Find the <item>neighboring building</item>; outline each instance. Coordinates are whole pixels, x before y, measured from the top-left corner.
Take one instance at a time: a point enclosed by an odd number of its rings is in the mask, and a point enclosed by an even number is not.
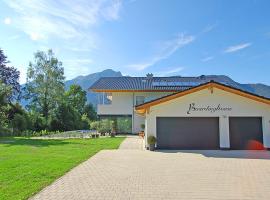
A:
[[[89,88],[92,90],[100,93],[100,103],[97,108],[98,115],[102,118],[117,118],[119,121],[118,126],[130,127],[125,129],[135,133],[141,131],[141,124],[145,124],[145,131],[146,137],[153,134],[157,139],[157,148],[162,149],[217,149],[221,148],[242,149],[255,149],[261,146],[268,148],[270,147],[270,99],[246,92],[226,83],[215,82],[209,78],[203,76],[197,77],[131,77],[101,78]]]

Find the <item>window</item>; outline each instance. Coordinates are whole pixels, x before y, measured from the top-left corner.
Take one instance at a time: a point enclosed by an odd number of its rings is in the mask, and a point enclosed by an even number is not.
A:
[[[119,133],[132,133],[132,116],[130,115],[100,115],[99,118],[101,124],[100,124],[101,126],[109,131],[111,130],[111,121],[114,121],[116,124],[116,132]]]
[[[136,96],[136,105],[143,104],[145,101],[145,97],[143,96]]]
[[[105,104],[111,104],[112,102],[112,93],[105,93],[105,98],[106,100]]]
[[[102,105],[110,105],[112,102],[112,93],[100,93],[98,96],[98,103]]]

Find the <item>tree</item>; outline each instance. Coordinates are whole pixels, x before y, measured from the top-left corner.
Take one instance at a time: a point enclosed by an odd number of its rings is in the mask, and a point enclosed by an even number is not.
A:
[[[80,85],[72,84],[69,89],[66,93],[66,96],[69,103],[72,106],[81,114],[83,114],[84,107],[86,103],[87,99],[86,95],[86,91],[83,90]]]
[[[47,127],[45,120],[45,118],[40,114],[36,112],[35,112],[31,111],[33,112],[28,112],[28,129],[35,131],[40,131],[46,129]]]
[[[17,101],[15,104],[9,104],[8,114],[7,118],[8,116],[8,120],[10,120],[10,121],[14,118],[15,114],[19,114],[21,115],[25,114],[26,111],[24,109]]]
[[[11,92],[11,87],[8,86],[0,81],[0,129],[5,128],[7,127],[8,121],[8,108],[9,110],[8,103],[8,97],[10,96]]]
[[[97,114],[95,110],[93,105],[90,103],[89,103],[85,105],[84,108],[83,113],[86,114],[87,118],[91,121],[95,121],[97,118]]]
[[[48,50],[48,52],[38,51],[34,54],[34,62],[29,62],[29,67],[27,71],[27,81],[26,85],[27,97],[30,101],[28,107],[31,109],[41,113],[45,119],[46,126],[48,126],[49,117],[52,115],[54,109],[55,109],[62,98],[64,93],[64,81],[65,79],[64,74],[64,70],[61,63],[55,56],[52,50]]]
[[[3,83],[9,86],[11,86],[12,92],[9,94],[8,99],[10,104],[12,100],[19,100],[20,96],[20,89],[19,78],[20,74],[18,70],[15,68],[11,66],[7,66],[9,62],[4,54],[2,49],[0,49],[0,79],[2,82]]]
[[[100,122],[98,121],[92,121],[90,124],[90,129],[93,130],[98,130],[100,125]]]
[[[15,114],[15,115],[12,121],[12,126],[14,130],[14,134],[15,132],[18,136],[19,135],[24,131],[27,129],[27,120],[25,116],[26,115],[18,114],[19,113]]]
[[[113,121],[108,119],[102,119],[101,121],[100,119],[98,130],[98,132],[102,134],[106,133],[110,133],[112,129]]]
[[[71,130],[80,129],[81,125],[81,116],[79,112],[76,109],[66,102],[62,102],[58,107],[53,118],[51,122],[51,129],[57,131],[55,130],[63,131],[67,131]]]

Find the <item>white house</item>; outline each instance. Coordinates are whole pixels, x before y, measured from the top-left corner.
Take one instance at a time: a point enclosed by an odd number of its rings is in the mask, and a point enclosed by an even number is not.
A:
[[[149,76],[147,77],[126,77],[102,78],[91,86],[91,90],[100,93],[100,103],[97,109],[98,115],[102,118],[113,117],[117,118],[119,129],[125,124],[126,131],[128,126],[130,131],[134,133],[141,131],[141,124],[145,124],[145,129],[146,139],[150,134],[157,138],[157,148],[162,149],[218,149],[222,148],[235,149],[247,149],[270,148],[270,99],[241,90],[235,86],[215,81],[215,76],[211,77],[155,77]]]

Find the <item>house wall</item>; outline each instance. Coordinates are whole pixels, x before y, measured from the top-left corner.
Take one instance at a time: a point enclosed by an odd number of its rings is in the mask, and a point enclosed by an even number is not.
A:
[[[97,114],[100,115],[128,115],[126,114],[132,115],[133,113],[133,95],[132,93],[120,92],[113,92],[112,95],[112,103],[108,105],[104,105],[98,104],[97,109]]]
[[[148,101],[149,101],[168,95],[172,93],[166,92],[137,92],[135,93],[134,94],[134,107],[136,103],[136,96],[144,96],[145,98],[145,102]],[[133,132],[137,133],[141,131],[142,131],[141,126],[141,124],[145,124],[145,117],[137,114],[138,113],[134,112],[134,117],[133,124],[134,122],[133,128]]]
[[[220,146],[224,148],[230,148],[229,133],[229,117],[232,116],[251,116],[262,117],[263,125],[263,139],[265,147],[270,148],[270,106],[266,104],[255,101],[244,97],[221,90],[214,87],[213,93],[208,89],[204,89],[179,98],[156,105],[151,107],[148,114],[146,114],[146,137],[150,135],[156,136],[156,117],[219,117],[220,129],[219,127],[220,137]],[[229,107],[233,109],[230,111],[221,111],[213,112],[201,111],[191,112],[189,115],[187,112],[191,103],[195,103],[197,107],[217,106],[219,104],[223,107]]]
[[[149,101],[172,93],[170,92],[113,92],[112,95],[112,103],[109,105],[104,105],[98,104],[97,109],[97,114],[100,115],[132,115],[132,122],[133,120],[132,127],[133,133],[137,133],[142,130],[141,129],[141,124],[145,124],[145,117],[142,116],[135,113],[134,108],[136,101],[136,96],[143,96],[145,97],[145,101]]]

